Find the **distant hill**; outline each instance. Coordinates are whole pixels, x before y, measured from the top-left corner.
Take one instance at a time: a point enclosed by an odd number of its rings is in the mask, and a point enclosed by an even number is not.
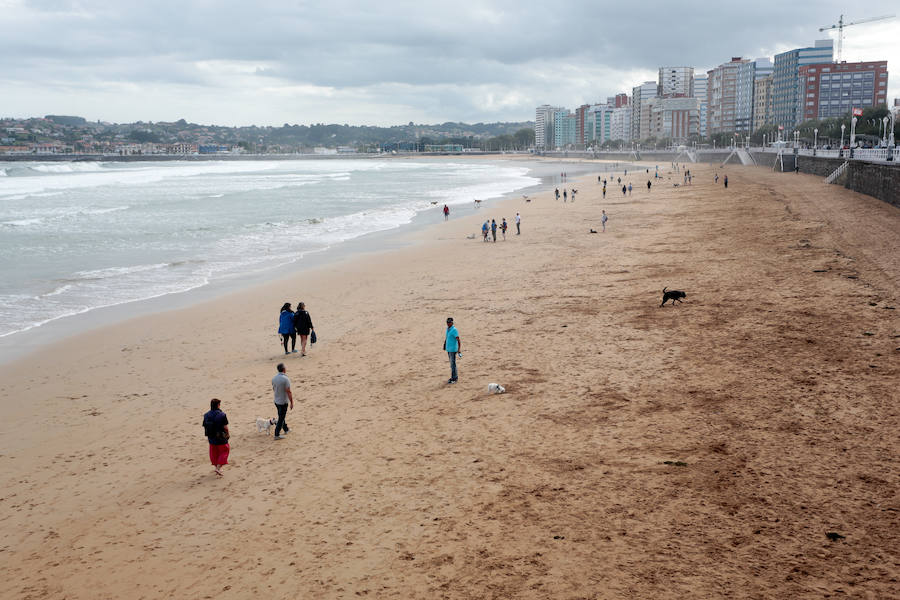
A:
[[[86,124],[86,119],[81,117],[75,116],[47,115],[43,118],[52,121],[61,125],[74,126],[81,126]]]

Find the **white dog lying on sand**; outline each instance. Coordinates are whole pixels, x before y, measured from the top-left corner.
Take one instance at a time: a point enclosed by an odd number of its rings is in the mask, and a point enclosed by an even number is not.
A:
[[[505,388],[499,384],[495,383],[490,383],[488,386],[489,393],[496,394],[500,394],[505,392]]]

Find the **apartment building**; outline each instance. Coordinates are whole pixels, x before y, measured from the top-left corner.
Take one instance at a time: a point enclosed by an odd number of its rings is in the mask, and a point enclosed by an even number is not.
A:
[[[706,137],[707,133],[707,86],[708,78],[705,76],[701,77],[695,77],[693,84],[694,92],[693,96],[699,100],[700,104],[700,112],[699,135],[702,137]]]
[[[540,151],[550,149],[554,143],[554,115],[560,108],[545,104],[536,108],[535,119],[535,148]]]
[[[888,76],[887,61],[849,62],[805,65],[799,68],[800,80],[803,86],[803,101],[802,120],[819,119],[845,116],[854,108],[872,107],[887,103]]]
[[[632,109],[631,136],[632,140],[639,140],[649,138],[649,123],[643,118],[644,112],[642,109],[642,104],[652,98],[656,97],[658,89],[658,83],[654,81],[647,81],[638,86],[635,86],[632,91]]]
[[[755,81],[753,107],[753,121],[752,132],[764,126],[773,124],[772,103],[773,75],[771,74]]]
[[[648,123],[648,137],[659,139],[668,139],[677,142],[684,142],[699,134],[700,103],[698,99],[687,97],[676,97],[666,98],[658,97],[647,100],[642,106],[646,111]]]
[[[657,95],[664,98],[679,97],[693,97],[694,67],[660,67],[658,73]]]
[[[737,107],[737,91],[738,75],[743,65],[750,61],[735,56],[728,63],[724,63],[707,72],[707,135],[722,133],[732,133],[736,131]]]
[[[773,74],[773,118],[774,124],[789,129],[800,123],[803,118],[801,95],[806,86],[800,81],[800,67],[813,64],[833,63],[833,39],[815,41],[815,45],[811,47],[794,49],[775,55]]]

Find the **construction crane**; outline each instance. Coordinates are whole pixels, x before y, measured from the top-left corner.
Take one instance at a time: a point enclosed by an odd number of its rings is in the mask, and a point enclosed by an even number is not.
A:
[[[819,28],[819,32],[827,31],[837,29],[838,31],[838,39],[837,62],[841,62],[842,58],[842,48],[844,35],[843,30],[845,27],[894,18],[895,15],[889,15],[862,19],[854,22],[844,23],[844,15],[840,15],[839,22],[835,25],[827,26]]]

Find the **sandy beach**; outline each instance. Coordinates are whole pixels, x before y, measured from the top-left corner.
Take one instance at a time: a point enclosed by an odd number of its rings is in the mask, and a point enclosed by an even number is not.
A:
[[[595,174],[567,182],[578,191],[576,202],[555,201],[550,193],[484,206],[461,218],[408,233],[409,246],[348,258],[195,306],[131,320],[69,338],[0,368],[1,598],[119,599],[124,598],[891,598],[900,587],[900,472],[896,461],[900,406],[900,209],[810,176],[776,173],[755,167],[689,165],[695,180],[686,188],[679,173],[646,188],[647,173],[630,173],[631,197],[612,184],[603,200]],[[284,356],[275,331],[279,306],[304,300],[321,338],[306,357]],[[256,431],[255,418],[274,416],[270,380],[284,358],[295,396],[288,439],[278,442]],[[213,474],[200,421],[215,396],[231,421],[232,453],[221,480]],[[440,350],[446,317],[453,316],[461,336],[460,383],[448,387],[448,356]],[[511,225],[506,241],[484,244],[476,234],[485,218],[503,218]],[[687,292],[682,305],[660,307],[663,287]],[[506,386],[506,394],[488,395],[491,381]],[[605,234],[599,231],[601,208],[610,216]],[[712,181],[715,173],[729,176],[729,189]],[[522,213],[522,235],[515,236],[515,212]]]

